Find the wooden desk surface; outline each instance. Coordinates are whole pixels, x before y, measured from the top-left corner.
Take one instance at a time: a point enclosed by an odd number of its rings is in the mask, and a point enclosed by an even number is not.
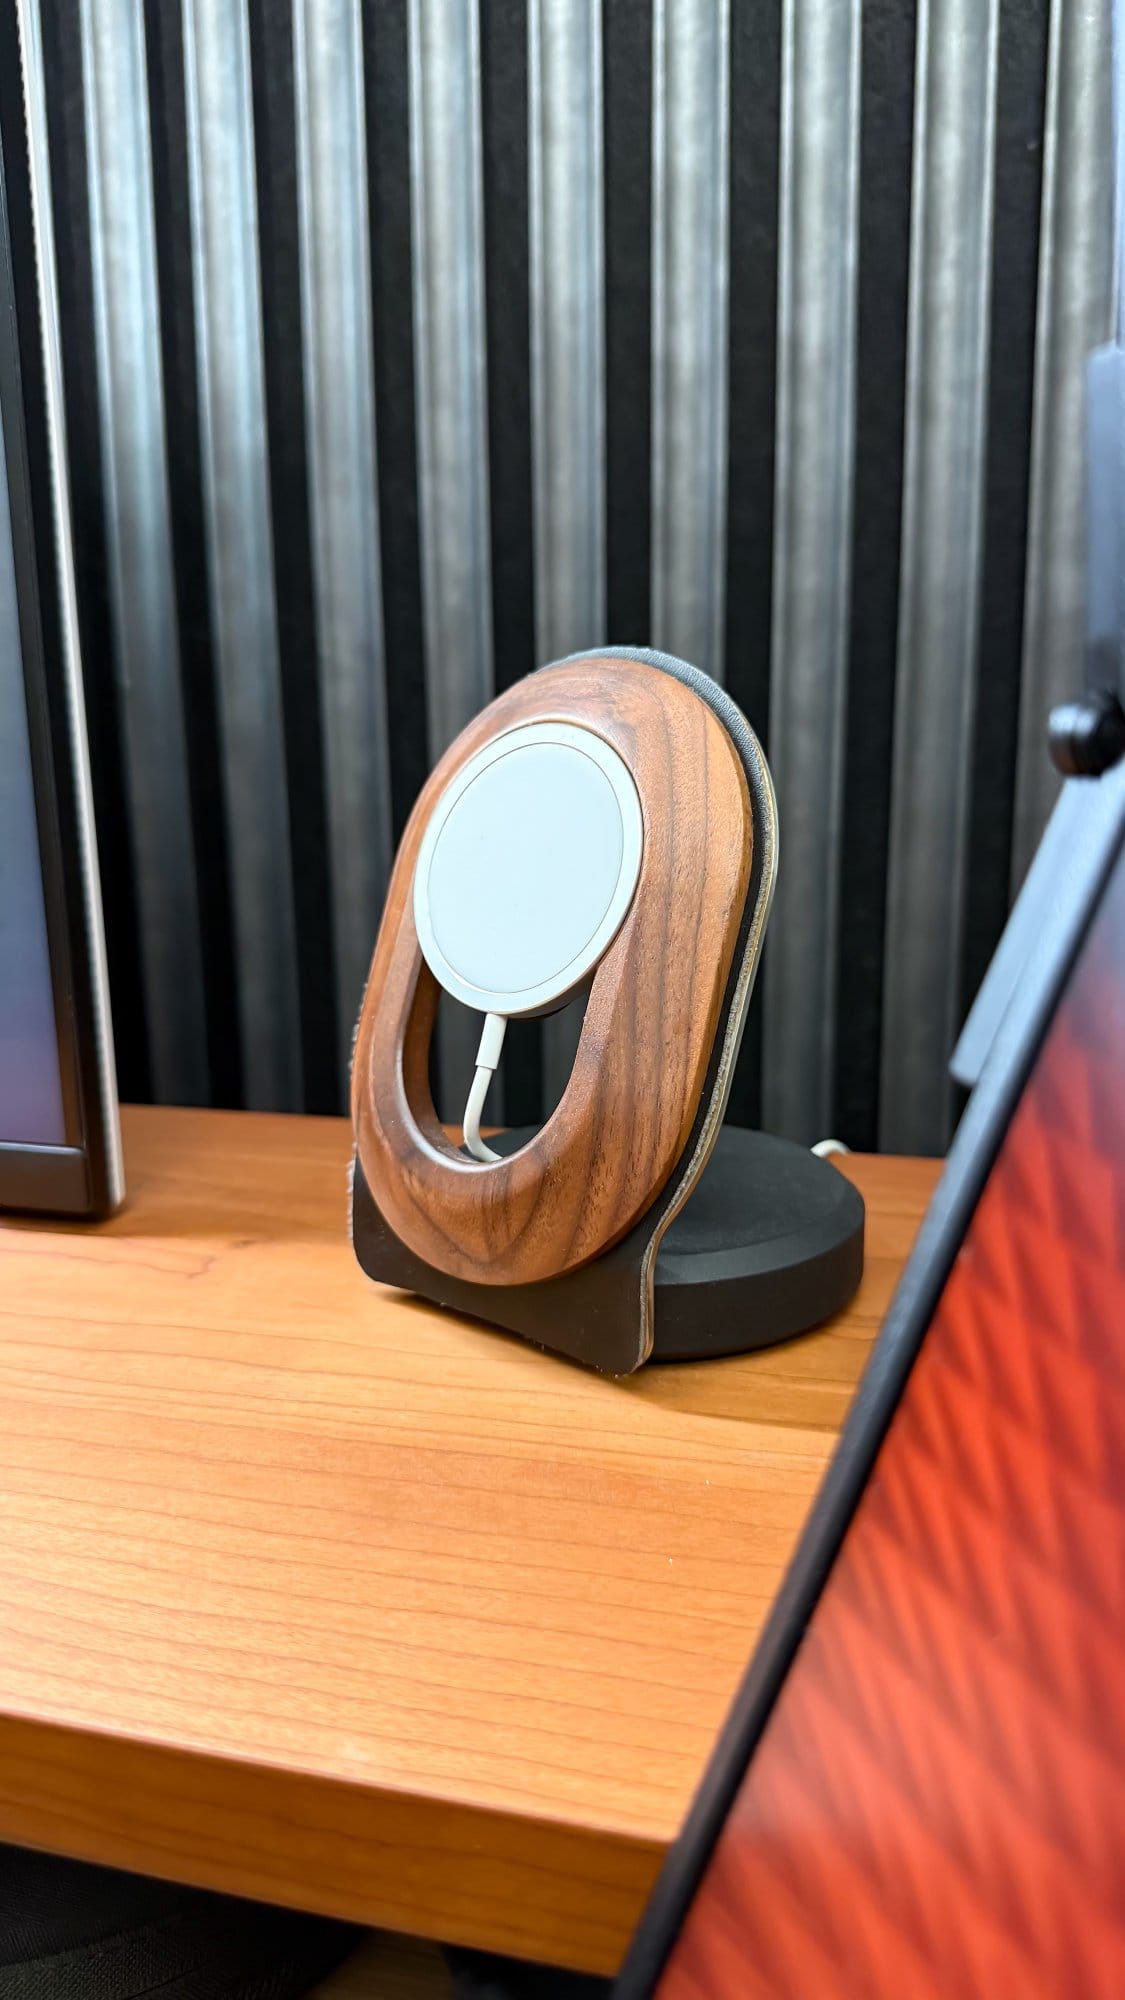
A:
[[[854,1308],[815,1336],[752,1358],[649,1370],[622,1384],[602,1380],[364,1280],[346,1236],[347,1127],[342,1121],[137,1109],[124,1117],[129,1206],[101,1228],[0,1223],[0,1837],[397,1928],[603,1971],[615,1967],[692,1790],[796,1538],[936,1175],[935,1163],[853,1157],[845,1166],[868,1198],[868,1271]]]

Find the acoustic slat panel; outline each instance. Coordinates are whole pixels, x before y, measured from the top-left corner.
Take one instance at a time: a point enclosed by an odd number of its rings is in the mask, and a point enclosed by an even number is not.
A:
[[[81,34],[103,477],[110,596],[125,742],[132,842],[141,926],[141,950],[154,1088],[166,1101],[206,1104],[209,1088],[199,920],[189,806],[172,555],[156,275],[152,180],[142,15],[130,0],[81,0]]]
[[[605,398],[601,0],[533,0],[529,10],[528,91],[531,347],[533,430],[536,657],[541,664],[605,641]],[[548,1023],[544,1039],[544,1087],[548,1103],[557,1101],[572,1067],[580,1021],[576,1013]]]
[[[889,865],[880,1138],[890,1151],[941,1151],[949,1135],[951,1091],[945,1067],[958,1025],[962,921],[968,853],[970,746],[976,676],[985,461],[984,425],[990,295],[998,0],[923,0],[918,21],[910,312],[900,610]]]
[[[246,1098],[251,1107],[297,1108],[301,1101],[296,965],[268,480],[248,32],[244,0],[183,0],[184,66],[191,191],[196,327],[211,598],[223,733],[225,791],[231,840],[236,942]]]
[[[1082,393],[1086,351],[1107,333],[1112,269],[1108,0],[464,0],[105,0],[20,1],[41,27],[75,564],[121,1073],[128,1092],[340,1109],[354,1006],[374,937],[388,856],[431,762],[483,703],[546,657],[594,643],[664,645],[720,676],[766,739],[780,801],[780,875],[760,994],[732,1092],[732,1113],[804,1139],[940,1149],[953,1111],[944,1071],[953,1035],[1054,795],[1042,737],[1047,708],[1080,680],[1084,565]],[[504,1086],[521,1123],[559,1095],[572,1025],[513,1034]],[[478,1032],[451,1012],[439,1031],[440,1108],[459,1116]]]
[[[411,205],[413,214],[415,370],[426,689],[431,760],[435,760],[493,693],[486,400],[479,22],[476,0],[450,11],[438,0],[410,0]],[[481,1025],[450,1001],[438,1019],[443,1116],[458,1117],[467,1091]],[[495,1086],[488,1109],[496,1116],[501,1095]]]
[[[859,111],[860,0],[785,0],[783,49],[773,614],[769,750],[780,805],[779,878],[765,962],[763,1108],[766,1127],[812,1142],[826,1135],[831,1109],[852,500]]]
[[[388,878],[392,849],[390,757],[386,710],[370,287],[363,65],[359,0],[295,0],[294,37],[306,422],[317,619],[318,659],[326,773],[338,1005],[338,1047],[348,1052]]]
[[[1050,707],[1076,693],[1082,680],[1085,582],[1085,363],[1090,351],[1110,336],[1113,267],[1110,18],[1109,0],[1053,0],[1039,264],[1037,347],[1031,495],[1027,532],[1027,570],[1019,745],[1011,869],[1011,891],[1018,891],[1058,792],[1059,781],[1043,751]]]
[[[656,0],[653,25],[652,360],[652,627],[654,644],[722,679],[727,436],[727,356],[729,161],[729,0]]]

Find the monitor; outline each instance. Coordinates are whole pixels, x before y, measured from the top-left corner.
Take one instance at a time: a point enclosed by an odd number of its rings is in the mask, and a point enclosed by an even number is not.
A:
[[[664,1872],[619,1985],[619,2000],[899,2000],[954,2000],[987,1994],[1115,2000],[1125,1983],[1125,1285],[1125,763],[1097,779],[1103,811],[1077,909],[1066,909],[1008,1006],[800,1548],[683,1835]]]
[[[37,133],[25,130],[8,48],[2,50],[6,78],[0,115],[0,1206],[76,1215],[104,1213],[121,1199],[123,1187],[106,974],[66,514],[61,392],[49,318],[53,288],[43,282],[43,246],[35,231],[46,218],[35,195]]]

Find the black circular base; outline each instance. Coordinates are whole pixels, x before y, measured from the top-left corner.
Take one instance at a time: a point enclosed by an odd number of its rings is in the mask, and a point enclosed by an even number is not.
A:
[[[650,1356],[644,1350],[645,1263],[652,1250],[652,1228],[643,1220],[598,1259],[552,1279],[511,1287],[451,1277],[421,1260],[393,1233],[369,1192],[358,1159],[353,1165],[352,1244],[361,1266],[372,1278],[512,1332],[550,1351],[611,1375],[627,1375],[645,1360],[693,1360],[738,1353],[770,1345],[811,1329],[847,1305],[862,1275],[864,1208],[856,1189],[833,1166],[796,1145],[755,1132],[724,1127],[709,1163],[680,1215],[668,1228],[655,1260]],[[532,1128],[505,1132],[492,1141],[498,1152],[514,1151],[532,1136]]]
[[[802,1147],[759,1132],[724,1126],[708,1164],[684,1209],[666,1231],[656,1259],[654,1360],[691,1359],[748,1351],[803,1333],[843,1309],[854,1295],[863,1270],[864,1204],[857,1190],[832,1164]]]
[[[863,1270],[864,1204],[856,1188],[829,1162],[794,1143],[753,1130],[723,1126],[706,1167],[683,1210],[668,1227],[656,1258],[653,1360],[691,1360],[751,1351],[803,1333],[844,1309],[856,1291]],[[509,1129],[490,1142],[502,1153],[514,1152],[532,1137],[535,1127]]]

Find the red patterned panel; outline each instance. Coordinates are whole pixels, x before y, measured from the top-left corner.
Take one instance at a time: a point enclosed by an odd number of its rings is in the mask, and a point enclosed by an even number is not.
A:
[[[1119,865],[992,1172],[868,1486],[659,1988],[661,2000],[833,2000],[1061,2000],[1120,2000],[1125,1994],[1125,864]]]

